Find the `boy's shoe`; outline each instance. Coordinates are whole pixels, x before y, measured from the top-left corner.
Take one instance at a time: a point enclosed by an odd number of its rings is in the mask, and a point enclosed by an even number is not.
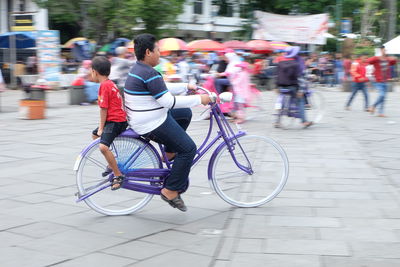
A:
[[[111,190],[116,190],[120,189],[123,182],[125,178],[125,176],[123,175],[115,177],[112,179]]]

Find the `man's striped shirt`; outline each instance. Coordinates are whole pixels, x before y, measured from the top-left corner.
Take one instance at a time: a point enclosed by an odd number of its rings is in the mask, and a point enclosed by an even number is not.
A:
[[[165,84],[161,74],[150,66],[139,61],[132,67],[132,68],[126,81],[124,90],[126,113],[127,111],[129,125],[133,130],[139,134],[145,134],[159,127],[165,120],[167,116],[168,109],[176,108],[191,107],[201,104],[201,100],[200,96],[173,96],[169,91]]]

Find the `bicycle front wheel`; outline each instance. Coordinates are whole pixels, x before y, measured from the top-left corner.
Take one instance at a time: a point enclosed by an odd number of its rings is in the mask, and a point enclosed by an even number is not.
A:
[[[209,179],[213,188],[222,199],[232,205],[240,207],[254,207],[262,205],[274,199],[283,189],[288,178],[289,168],[288,159],[284,150],[279,144],[270,138],[266,137],[249,135],[240,137],[231,141],[231,151],[225,143],[210,162],[209,169]]]
[[[79,195],[89,194],[101,188],[104,188],[84,200],[87,205],[94,210],[102,214],[109,215],[125,215],[133,213],[141,209],[152,199],[153,195],[129,190],[122,188],[113,192],[110,187],[110,174],[103,178],[102,174],[107,168],[107,163],[98,146],[99,140],[82,155],[82,160],[77,171],[76,179]],[[110,148],[116,158],[118,165],[122,165],[128,160],[132,153],[145,145],[145,143],[139,139],[127,137],[116,137]],[[132,164],[128,169],[141,168],[160,168],[160,161],[154,151],[147,147]]]

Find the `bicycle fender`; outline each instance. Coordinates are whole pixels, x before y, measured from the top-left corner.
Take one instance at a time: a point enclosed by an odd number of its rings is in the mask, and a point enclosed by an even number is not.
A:
[[[212,174],[212,166],[215,159],[219,152],[226,146],[226,142],[222,142],[222,143],[218,145],[218,146],[214,151],[209,161],[208,168],[208,180],[211,180]],[[239,132],[233,137],[229,138],[229,140],[233,140],[232,139],[241,137],[247,135],[247,133],[245,132]]]

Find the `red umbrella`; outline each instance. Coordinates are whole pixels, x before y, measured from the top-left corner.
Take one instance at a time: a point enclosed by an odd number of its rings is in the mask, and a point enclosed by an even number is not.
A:
[[[273,49],[274,50],[283,50],[288,47],[290,46],[290,45],[284,42],[278,41],[272,41],[270,42],[269,42],[271,46]]]
[[[232,40],[230,41],[224,42],[223,45],[227,48],[243,50],[251,50],[251,49],[245,42],[236,40]]]
[[[205,39],[203,40],[196,40],[189,43],[188,44],[187,46],[190,51],[220,51],[226,49],[224,45],[218,42],[209,39]]]
[[[247,41],[248,48],[249,46],[253,53],[258,53],[260,54],[265,53],[269,53],[273,50],[268,41],[262,40],[252,40],[248,42]]]

